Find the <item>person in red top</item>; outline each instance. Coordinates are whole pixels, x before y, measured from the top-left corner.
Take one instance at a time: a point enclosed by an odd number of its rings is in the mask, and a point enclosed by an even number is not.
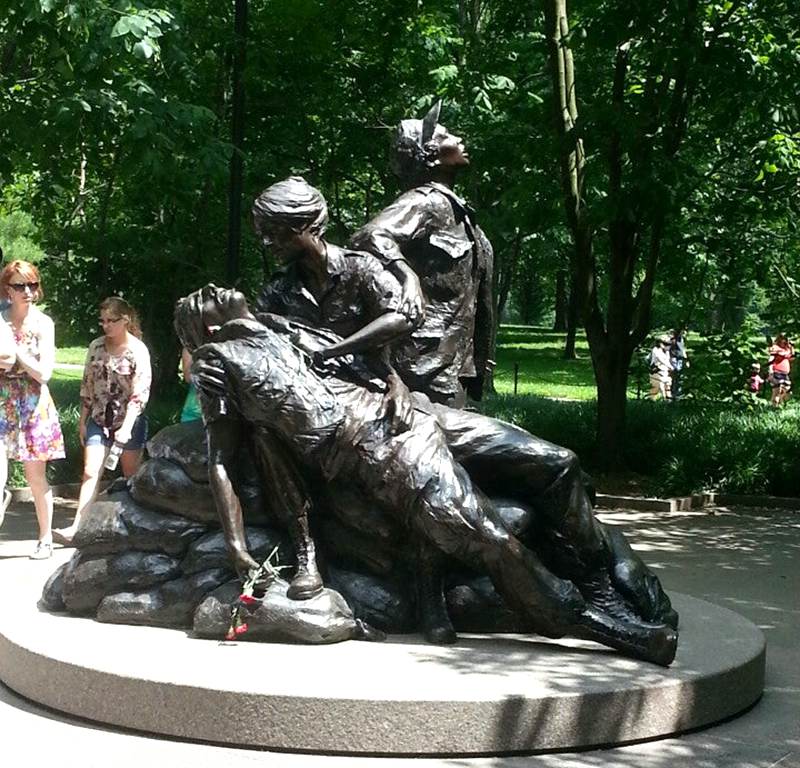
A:
[[[791,370],[791,361],[794,356],[794,347],[784,333],[779,333],[774,342],[769,348],[771,376],[770,381],[772,388],[771,404],[777,406],[782,404],[788,399],[791,388],[790,374]]]

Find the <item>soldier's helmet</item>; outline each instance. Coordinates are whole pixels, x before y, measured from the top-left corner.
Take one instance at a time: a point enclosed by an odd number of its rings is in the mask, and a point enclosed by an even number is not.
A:
[[[437,102],[429,111],[423,119],[406,119],[401,121],[395,129],[391,147],[391,169],[401,180],[413,180],[438,164],[439,154],[438,143],[433,140],[437,125],[442,102]]]

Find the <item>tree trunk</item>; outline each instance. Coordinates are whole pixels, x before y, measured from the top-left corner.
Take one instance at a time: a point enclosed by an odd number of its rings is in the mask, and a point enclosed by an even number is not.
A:
[[[556,275],[555,292],[555,316],[553,328],[554,331],[564,332],[568,330],[568,299],[567,294],[568,272],[564,269],[559,269]]]
[[[631,354],[619,349],[594,363],[598,394],[597,423],[597,462],[601,468],[607,470],[616,469],[625,465],[624,450],[624,434],[627,399],[627,383]]]
[[[232,78],[232,127],[231,131],[233,148],[230,164],[228,234],[226,273],[227,280],[232,283],[238,278],[241,242],[242,199],[244,166],[243,149],[244,129],[244,69],[245,65],[248,0],[235,0],[234,9],[234,48]]]
[[[110,250],[107,246],[106,239],[111,198],[113,194],[116,178],[118,162],[121,151],[117,146],[113,151],[100,205],[96,238],[96,252],[99,256],[100,270],[100,276],[98,288],[98,298],[103,299],[108,295],[110,278]]]
[[[517,228],[515,233],[513,246],[508,256],[495,260],[495,265],[501,268],[495,270],[497,293],[497,304],[495,317],[497,326],[502,321],[511,287],[519,259],[521,249],[522,237],[521,231]]]
[[[2,49],[0,52],[0,73],[5,76],[10,74],[12,66],[17,49],[17,45],[16,40],[9,40],[3,44]]]
[[[575,348],[577,331],[580,313],[579,294],[575,285],[575,281],[573,278],[570,283],[569,301],[566,316],[566,336],[563,357],[566,360],[572,360],[577,359],[576,349]]]
[[[530,278],[524,278],[520,283],[518,287],[519,292],[518,299],[518,303],[520,314],[520,320],[523,325],[531,325],[533,316],[534,302],[534,291]]]
[[[554,97],[555,125],[560,147],[559,158],[564,207],[574,246],[571,259],[572,293],[586,330],[598,388],[598,406],[597,454],[605,469],[622,466],[622,429],[624,425],[628,363],[630,356],[630,300],[625,300],[623,289],[631,280],[632,272],[622,264],[621,257],[625,254],[612,239],[610,281],[608,305],[608,328],[599,301],[596,280],[597,271],[593,245],[594,233],[583,194],[585,186],[586,158],[578,124],[577,97],[566,0],[547,0],[544,4],[549,63]],[[619,49],[617,72],[626,62],[624,50]],[[627,355],[621,352],[628,347]]]
[[[593,224],[584,199],[586,160],[578,118],[576,86],[566,0],[544,0],[544,10],[549,67],[553,88],[553,102],[564,209],[574,245],[571,266],[579,308],[587,335],[598,387],[598,455],[606,468],[622,466],[627,375],[633,351],[649,332],[653,292],[664,233],[671,205],[669,195],[660,192],[674,167],[664,171],[659,184],[651,184],[654,170],[673,162],[688,127],[688,113],[698,76],[692,69],[698,53],[705,50],[698,0],[687,0],[682,6],[682,35],[663,72],[652,71],[645,85],[645,93],[655,94],[657,82],[667,103],[654,99],[645,120],[632,139],[624,120],[613,124],[607,142],[608,186],[607,206],[612,215],[608,224],[608,262],[599,270],[593,246]],[[631,52],[636,50],[633,39],[617,42],[609,104],[617,116],[625,116]],[[609,286],[601,303],[596,279],[601,274]],[[648,200],[659,191],[656,201]]]

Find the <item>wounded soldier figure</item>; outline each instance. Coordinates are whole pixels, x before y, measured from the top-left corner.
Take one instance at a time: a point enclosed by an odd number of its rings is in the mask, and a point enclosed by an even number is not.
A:
[[[631,656],[666,666],[674,659],[678,633],[665,624],[647,622],[583,593],[572,581],[557,576],[543,564],[538,555],[505,529],[488,498],[476,489],[466,471],[455,459],[439,422],[442,416],[416,406],[400,424],[386,412],[383,391],[375,391],[366,379],[359,380],[345,364],[309,357],[308,349],[330,345],[330,340],[283,318],[266,316],[257,322],[241,293],[209,285],[178,302],[174,319],[178,336],[197,361],[221,371],[224,390],[201,391],[200,400],[208,435],[210,480],[228,544],[240,573],[256,564],[247,552],[241,508],[229,484],[239,437],[244,430],[257,436],[263,434],[286,452],[303,472],[327,482],[345,476],[369,500],[391,512],[399,522],[443,553],[490,577],[499,595],[538,633],[548,637],[574,636],[599,642]]]

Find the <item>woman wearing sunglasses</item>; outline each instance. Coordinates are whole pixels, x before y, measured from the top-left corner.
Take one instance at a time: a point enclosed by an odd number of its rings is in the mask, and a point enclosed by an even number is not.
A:
[[[104,464],[111,449],[119,455],[122,473],[126,478],[136,473],[147,437],[147,421],[143,411],[148,400],[151,381],[151,368],[149,352],[142,339],[137,312],[124,298],[113,296],[100,303],[100,325],[104,334],[91,343],[88,350],[80,392],[81,406],[79,433],[84,450],[84,468],[76,516],[71,526],[54,531],[55,542],[70,546],[84,510],[94,501]]]
[[[46,465],[49,460],[64,458],[64,442],[55,406],[47,386],[52,373],[55,358],[54,325],[52,320],[34,305],[44,297],[39,272],[35,266],[25,261],[16,260],[9,263],[0,274],[0,296],[10,302],[0,315],[7,337],[9,331],[14,341],[15,361],[11,367],[0,371],[0,489],[3,493],[2,510],[7,506],[6,482],[7,478],[7,458],[23,462],[25,476],[32,492],[39,528],[39,540],[31,558],[46,559],[52,554],[52,532],[53,498],[46,476]]]

